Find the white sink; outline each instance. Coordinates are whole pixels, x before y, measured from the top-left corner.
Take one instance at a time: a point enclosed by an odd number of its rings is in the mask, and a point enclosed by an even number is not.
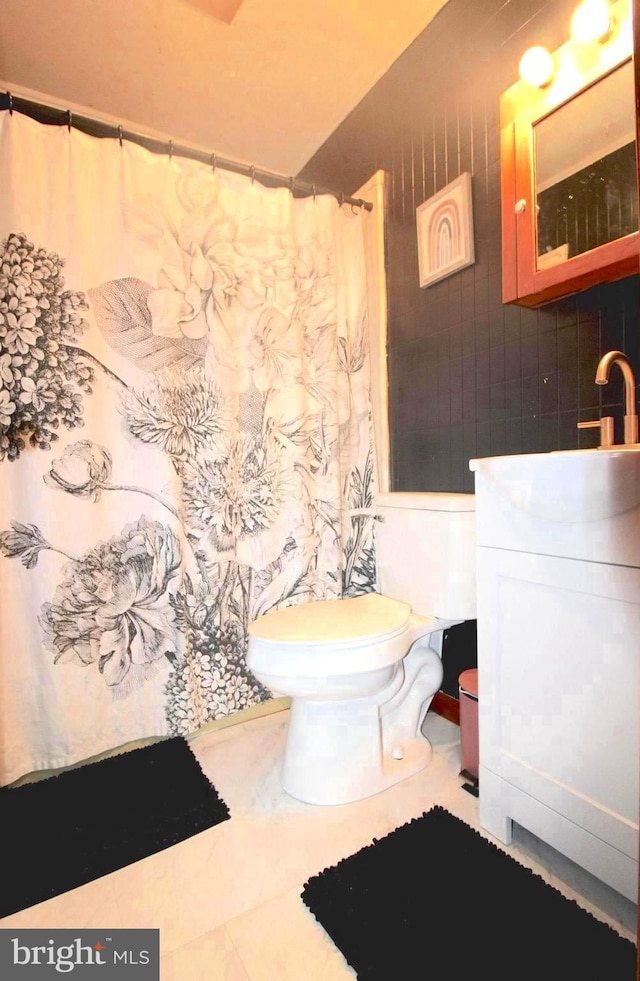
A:
[[[547,453],[515,455],[487,458],[470,461],[470,468],[494,486],[496,492],[514,507],[534,517],[553,522],[576,523],[599,521],[625,513],[640,505],[640,445],[638,447],[558,451]]]

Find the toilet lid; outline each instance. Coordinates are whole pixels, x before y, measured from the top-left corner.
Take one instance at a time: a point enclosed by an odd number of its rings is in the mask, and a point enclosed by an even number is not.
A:
[[[373,640],[388,639],[405,629],[411,612],[409,604],[373,593],[342,600],[331,600],[306,603],[267,613],[252,623],[249,630],[251,636],[262,641],[284,644],[288,643],[301,645],[356,644],[360,641],[369,643]]]

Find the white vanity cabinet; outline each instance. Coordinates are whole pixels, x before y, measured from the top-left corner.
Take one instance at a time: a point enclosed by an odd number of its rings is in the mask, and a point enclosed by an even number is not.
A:
[[[470,461],[475,473],[479,698],[479,796],[481,825],[506,844],[510,841],[512,820],[526,828],[635,903],[638,885],[639,741],[640,580],[640,451],[588,451],[488,458]]]

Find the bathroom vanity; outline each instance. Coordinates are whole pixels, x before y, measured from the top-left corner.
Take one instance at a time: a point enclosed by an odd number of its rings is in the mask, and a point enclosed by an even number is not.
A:
[[[510,842],[512,821],[517,822],[635,903],[637,896],[638,871],[640,591],[640,449],[615,448],[606,450],[581,450],[477,459],[469,464],[475,475],[478,611],[480,825],[506,844]]]

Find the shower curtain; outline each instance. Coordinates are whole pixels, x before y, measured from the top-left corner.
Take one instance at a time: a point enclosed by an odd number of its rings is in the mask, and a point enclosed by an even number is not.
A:
[[[287,188],[267,189],[255,180],[174,156],[154,154],[132,143],[93,137],[6,111],[0,115],[0,573],[0,785],[34,770],[64,766],[142,737],[185,734],[272,697],[246,667],[247,630],[253,618],[277,607],[369,591],[374,587],[373,523],[366,514],[373,492],[363,215],[327,195],[296,200]]]

